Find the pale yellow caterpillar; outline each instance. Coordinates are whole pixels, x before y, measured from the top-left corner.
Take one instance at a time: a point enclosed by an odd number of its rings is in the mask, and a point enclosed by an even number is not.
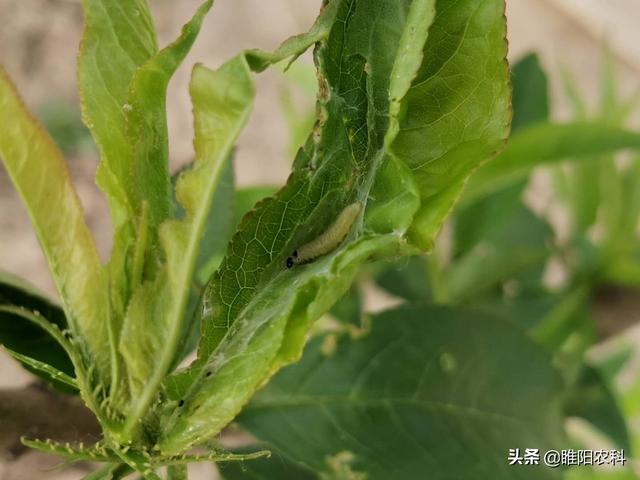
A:
[[[360,203],[353,203],[346,207],[338,216],[331,226],[317,238],[293,251],[286,261],[286,267],[291,268],[295,265],[311,262],[311,261],[332,251],[340,245],[349,232],[354,222],[358,216],[362,208]]]

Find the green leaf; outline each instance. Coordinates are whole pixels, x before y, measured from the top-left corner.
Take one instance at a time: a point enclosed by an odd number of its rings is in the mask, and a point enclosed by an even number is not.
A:
[[[422,246],[432,240],[464,181],[474,167],[496,150],[506,135],[509,116],[503,2],[469,0],[450,6],[444,1],[437,12],[422,54],[416,48],[427,38],[425,14],[433,9],[433,1],[335,0],[326,5],[316,25],[325,23],[324,17],[335,12],[336,18],[326,38],[315,31],[294,41],[301,50],[284,49],[295,56],[311,43],[318,41],[315,52],[319,78],[318,121],[304,148],[298,154],[288,184],[273,197],[260,202],[241,224],[220,267],[209,282],[203,298],[202,338],[196,364],[165,382],[167,396],[176,401],[163,416],[163,434],[158,447],[167,453],[180,451],[215,434],[234,417],[260,384],[281,366],[299,358],[311,324],[347,290],[360,265],[372,257],[381,258],[416,251],[416,242]],[[285,268],[285,260],[297,248],[322,235],[347,206],[360,203],[365,213],[355,220],[342,243],[308,265]],[[436,150],[446,162],[461,162],[435,181],[439,199],[428,197],[421,208],[418,175],[431,175],[431,165],[445,166],[437,159],[422,170],[412,162],[414,158]],[[411,121],[420,123],[420,145],[413,144],[417,132],[409,133]],[[424,108],[426,98],[441,101],[441,108]],[[414,229],[414,215],[420,207],[423,212]],[[465,130],[465,135],[445,133],[450,129]],[[400,129],[396,136],[392,126],[396,121]]]
[[[568,165],[567,182],[567,189],[573,233],[577,235],[584,235],[596,221],[599,208],[602,204],[601,187],[606,170],[612,178],[615,174],[615,166],[612,158],[602,157],[584,158],[584,160]],[[609,162],[609,170],[605,164]]]
[[[107,464],[88,475],[83,478],[83,480],[118,480],[124,478],[133,471],[129,466],[121,464]]]
[[[184,27],[178,39],[152,57],[136,70],[129,86],[128,103],[124,106],[128,142],[132,146],[133,162],[129,165],[133,179],[133,193],[137,199],[136,206],[145,201],[149,203],[149,225],[154,232],[156,226],[168,218],[171,211],[172,198],[170,177],[168,171],[168,136],[166,118],[166,91],[169,81],[191,48],[200,30],[204,18],[213,4],[213,0],[207,0],[202,3],[192,18]]]
[[[234,221],[236,226],[239,226],[243,218],[248,215],[252,215],[251,211],[255,208],[258,208],[258,202],[262,199],[272,196],[277,192],[278,188],[274,186],[258,186],[241,189],[236,192],[235,201],[235,208]]]
[[[38,117],[55,142],[64,154],[76,154],[88,151],[93,151],[94,145],[89,131],[82,122],[78,111],[67,100],[57,99],[47,100],[45,104],[39,107],[36,113]]]
[[[632,466],[626,466],[622,468],[616,466],[615,470],[609,469],[602,469],[593,467],[577,466],[568,470],[565,476],[565,480],[638,480],[638,476],[634,472]]]
[[[145,283],[133,296],[124,325],[120,349],[126,360],[134,403],[125,426],[125,435],[134,428],[156,394],[160,383],[174,360],[180,336],[184,329],[184,314],[200,243],[213,196],[234,143],[247,120],[255,93],[248,66],[244,57],[238,57],[214,72],[198,64],[193,71],[190,90],[194,109],[196,159],[193,168],[182,173],[176,185],[176,196],[187,214],[183,220],[168,220],[160,226],[160,240],[166,255],[166,264],[154,281]],[[146,331],[152,331],[154,335],[145,335]]]
[[[35,311],[30,311],[23,307],[8,305],[4,305],[0,304],[0,314],[3,315],[8,314],[16,316],[30,322],[46,332],[53,339],[65,350],[71,360],[76,364],[78,359],[76,354],[76,350],[72,347],[70,342],[65,337],[63,333],[57,326],[41,316],[39,312]]]
[[[559,347],[570,334],[577,330],[577,326],[582,320],[585,306],[586,292],[582,290],[575,292],[550,293],[538,290],[525,292],[514,297],[505,296],[483,299],[479,302],[474,303],[474,307],[486,313],[504,318],[520,325],[532,334],[536,340],[550,350],[554,350]]]
[[[590,296],[590,288],[582,286],[577,286],[573,290],[565,292],[557,297],[557,301],[552,303],[552,308],[541,317],[531,331],[532,336],[540,343],[544,345],[550,350],[557,350],[571,335],[580,332],[580,325],[587,326],[588,336],[591,336],[593,325],[588,308],[588,304]],[[587,339],[588,343],[593,343],[593,339]],[[583,352],[579,352],[581,358]]]
[[[625,254],[624,256],[628,258],[628,253],[637,251],[637,236],[636,229],[640,215],[640,157],[635,157],[631,161],[627,169],[618,173],[619,179],[619,183],[615,186],[620,191],[616,192],[609,191],[604,193],[612,195],[618,194],[619,204],[616,208],[608,208],[605,212],[609,219],[607,232],[609,247]]]
[[[231,462],[243,462],[256,459],[267,458],[272,454],[269,450],[247,450],[236,453],[232,453],[225,451],[219,451],[215,449],[203,454],[182,455],[163,457],[158,460],[158,465],[187,465],[192,463],[205,462],[209,463],[214,462],[222,463]]]
[[[432,307],[411,306],[389,311],[374,317],[370,334],[356,341],[344,335],[333,354],[326,356],[321,349],[322,338],[312,341],[300,363],[284,369],[258,394],[239,417],[240,423],[257,437],[275,446],[288,456],[316,472],[329,473],[339,465],[368,480],[422,478],[427,471],[432,480],[465,478],[534,479],[560,478],[560,473],[546,467],[519,469],[506,467],[508,449],[534,445],[542,450],[559,447],[563,440],[560,406],[562,385],[547,356],[512,323],[469,311]]]
[[[292,58],[291,63],[308,49],[310,45],[320,41],[325,38],[333,27],[341,4],[341,0],[327,0],[323,2],[320,14],[311,28],[308,32],[291,37],[281,44],[277,50],[273,52],[268,52],[260,50],[251,50],[245,53],[246,60],[253,71],[260,72],[272,65],[288,58]]]
[[[189,333],[182,336],[183,343],[182,352],[175,360],[180,361],[188,354],[194,351],[198,343],[200,332],[199,326],[200,314],[198,310],[204,284],[219,266],[224,255],[226,246],[240,221],[253,207],[260,199],[270,196],[276,191],[277,187],[263,186],[249,187],[234,192],[233,172],[231,162],[228,162],[222,172],[220,182],[213,199],[200,244],[200,252],[197,259],[192,289],[185,316],[190,320],[185,328]]]
[[[126,107],[129,101],[130,84],[135,72],[157,52],[158,46],[152,19],[145,0],[117,0],[106,2],[99,0],[83,0],[84,29],[78,61],[78,77],[83,119],[93,136],[100,151],[101,159],[96,180],[108,197],[116,228],[133,215],[135,208],[135,186],[131,180],[132,156],[132,147],[127,136]]]
[[[518,182],[477,201],[457,209],[454,213],[454,249],[453,254],[457,257],[465,255],[482,242],[494,240],[508,227],[510,221],[519,215],[523,216],[524,205],[521,198],[526,184],[525,182]],[[530,217],[536,224],[541,222],[534,217]]]
[[[71,360],[63,347],[49,333],[19,314],[2,311],[0,315],[0,343],[18,353],[44,363],[70,376],[74,376],[74,370]],[[7,273],[0,272],[0,305],[20,307],[32,312],[38,312],[41,316],[60,330],[64,330],[68,328],[65,315],[62,309],[44,297],[31,286]],[[44,379],[48,381],[50,377],[46,375]],[[29,370],[29,365],[22,363]]]
[[[430,300],[432,296],[427,269],[427,263],[424,257],[418,256],[415,256],[393,262],[383,267],[382,271],[377,274],[375,280],[378,285],[385,290],[393,295],[407,300],[413,302],[425,302]]]
[[[574,385],[570,389],[565,404],[565,415],[584,418],[615,442],[618,447],[631,453],[631,441],[624,416],[611,389],[599,372],[593,367],[585,366]]]
[[[455,240],[454,253],[456,257],[464,255],[482,242],[495,240],[495,234],[505,227],[519,212],[522,216],[521,197],[528,181],[524,180],[496,191],[491,195],[456,209],[454,214]],[[549,113],[548,84],[546,76],[539,63],[537,55],[529,54],[517,62],[512,69],[511,79],[513,87],[513,114],[512,131],[517,132],[523,128],[548,119]],[[535,224],[540,224],[541,220],[533,218]]]
[[[53,454],[62,457],[71,462],[82,461],[90,461],[103,462],[118,461],[118,456],[111,450],[105,447],[103,444],[99,443],[90,446],[86,446],[82,443],[74,444],[68,443],[61,443],[50,440],[45,440],[29,439],[22,437],[21,442],[28,447],[46,453]]]
[[[509,143],[503,153],[483,167],[471,178],[462,201],[467,204],[482,196],[489,194],[527,176],[533,168],[541,165],[556,163],[569,158],[578,159],[594,157],[594,155],[610,153],[623,149],[640,149],[640,134],[598,122],[578,122],[580,123],[560,124],[543,123],[524,128],[510,138]]]
[[[604,267],[602,274],[602,279],[607,282],[633,288],[640,288],[640,252],[635,252],[630,256],[624,256],[617,258],[612,258]]]
[[[526,126],[549,119],[549,98],[547,77],[540,65],[538,55],[531,53],[522,58],[513,66],[511,74],[513,90],[512,106],[513,110],[512,132],[515,132]]]
[[[31,357],[21,354],[10,349],[5,346],[5,350],[15,359],[25,365],[31,370],[38,373],[42,377],[46,379],[53,384],[61,384],[68,387],[69,390],[73,392],[77,392],[78,386],[75,380],[70,376],[46,363],[36,360]]]
[[[576,80],[570,71],[562,69],[561,74],[562,85],[565,96],[567,99],[573,115],[578,120],[583,121],[588,117],[587,106],[585,102],[584,96],[580,89]]]
[[[149,292],[151,283],[142,283],[146,280],[161,282],[166,272],[160,271],[161,257],[158,228],[171,214],[172,195],[168,169],[168,145],[165,106],[166,88],[171,77],[190,49],[198,33],[204,17],[212,5],[212,0],[204,1],[176,41],[159,51],[148,6],[145,0],[104,2],[93,0],[83,2],[85,17],[85,27],[78,63],[80,89],[84,121],[92,132],[101,153],[97,182],[107,195],[112,213],[114,232],[112,255],[108,265],[111,318],[107,324],[111,359],[111,407],[122,412],[129,406],[129,394],[138,392],[139,373],[145,372],[145,363],[124,366],[133,370],[128,380],[122,371],[123,363],[131,363],[131,358],[121,359],[128,354],[120,351],[121,332],[131,333],[131,326],[124,316],[155,314]],[[182,309],[181,298],[172,304],[163,307]],[[163,335],[150,335],[145,339],[152,343]],[[181,323],[171,318],[172,327],[181,328]],[[157,366],[166,369],[164,358]],[[174,350],[166,353],[173,361]]]
[[[0,70],[0,123],[7,128],[0,129],[0,156],[11,179],[26,206],[43,250],[63,305],[69,327],[83,347],[82,351],[89,355],[88,362],[108,379],[106,369],[110,356],[107,327],[108,315],[107,278],[101,264],[94,241],[84,221],[84,214],[62,155],[25,107],[7,76]]]
[[[411,170],[415,187],[420,196],[420,206],[413,220],[409,234],[410,240],[424,249],[429,248],[470,173],[499,150],[507,137],[511,118],[507,77],[505,27],[503,20],[504,3],[500,1],[479,2],[470,0],[456,3],[451,9],[448,2],[436,2],[436,17],[427,41],[425,58],[403,103],[398,136],[391,145],[392,154],[401,160]]]
[[[234,186],[234,176],[232,159],[230,157],[225,163],[204,227],[200,242],[199,252],[196,262],[194,280],[199,286],[203,286],[219,264],[237,223],[235,216],[237,197]]]
[[[279,102],[282,113],[287,125],[288,135],[288,152],[293,159],[297,152],[304,144],[313,127],[316,117],[312,99],[317,95],[317,81],[314,67],[305,63],[294,63],[289,65],[286,74],[283,78],[283,84],[280,88]]]
[[[195,263],[193,276],[184,316],[185,318],[183,332],[180,336],[180,343],[179,352],[175,358],[175,367],[196,348],[199,336],[199,316],[198,308],[204,285],[209,277],[220,264],[226,246],[233,232],[235,204],[234,177],[231,155],[225,162],[205,223],[199,244],[199,251]],[[186,213],[178,201],[174,197],[174,208],[177,212],[176,218],[182,219]],[[185,168],[173,175],[172,180],[174,187],[181,173],[187,169],[192,168],[192,164],[188,164]]]
[[[352,326],[358,329],[363,327],[363,300],[359,288],[356,286],[352,286],[344,296],[337,301],[330,311],[331,315],[344,325]]]
[[[549,225],[516,200],[514,210],[511,215],[503,219],[496,219],[497,227],[494,231],[489,230],[483,238],[470,250],[456,259],[445,272],[449,299],[453,302],[460,302],[501,290],[504,284],[511,280],[515,280],[517,289],[527,288],[519,278],[528,271],[532,273],[534,283],[540,286],[546,260],[550,254],[548,244],[552,237],[552,231]],[[470,210],[479,218],[492,218],[482,211],[482,203],[478,203]],[[528,278],[527,283],[532,281]]]
[[[249,462],[232,462],[218,465],[221,475],[224,480],[278,480],[282,479],[301,480],[317,480],[317,476],[310,471],[295,463],[280,454],[253,460]]]
[[[183,465],[178,466],[171,466],[167,467],[167,480],[188,480],[188,474],[187,467]]]
[[[605,231],[605,238],[603,242],[607,248],[616,243],[619,236],[619,223],[627,207],[624,202],[623,193],[624,187],[616,160],[612,154],[607,154],[585,159],[563,166],[562,170],[556,169],[555,174],[560,181],[558,190],[567,204],[572,224],[572,234],[574,242],[578,244],[583,243],[581,238],[589,233],[589,229],[596,224]],[[601,70],[599,107],[597,114],[598,121],[613,127],[623,127],[634,108],[634,100],[622,103],[618,98],[615,72],[610,52],[604,47]],[[574,116],[579,120],[583,120],[588,116],[585,102],[577,87],[575,80],[567,74],[565,82],[566,95],[573,104]]]
[[[133,177],[133,148],[127,135],[127,110],[131,108],[129,97],[130,85],[136,71],[158,51],[156,34],[146,0],[117,0],[106,2],[99,0],[83,0],[84,28],[78,58],[78,81],[83,121],[91,132],[101,156],[95,181],[106,195],[110,208],[114,232],[112,254],[108,264],[109,280],[108,286],[111,315],[108,322],[102,322],[108,331],[108,345],[110,349],[112,374],[115,387],[114,392],[122,390],[126,385],[121,376],[121,361],[117,347],[122,321],[134,284],[140,282],[131,271],[135,266],[139,271],[141,260],[133,260],[136,236],[142,250],[147,236],[147,223],[141,219],[135,224],[132,220],[143,210],[149,209],[137,204],[136,187]]]

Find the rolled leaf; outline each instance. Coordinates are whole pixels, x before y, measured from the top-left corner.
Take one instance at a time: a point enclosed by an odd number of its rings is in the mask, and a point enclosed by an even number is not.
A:
[[[234,417],[258,387],[283,365],[299,358],[311,324],[347,290],[360,265],[372,257],[381,258],[428,248],[469,173],[500,146],[507,134],[510,116],[502,1],[435,2],[424,0],[332,0],[325,6],[320,19],[337,8],[335,21],[324,38],[311,33],[305,42],[295,39],[299,49],[317,40],[315,54],[319,83],[316,127],[305,145],[299,152],[287,185],[274,196],[261,202],[247,215],[234,236],[219,269],[210,280],[202,302],[202,334],[197,361],[186,371],[167,380],[164,391],[176,403],[167,408],[159,448],[167,453],[180,451],[215,434]],[[321,236],[349,205],[359,202],[364,212],[349,228],[345,241],[310,264],[287,269],[284,262],[295,249]],[[446,160],[418,164],[420,157],[433,154]],[[399,130],[396,136],[390,126],[395,115]],[[455,89],[447,84],[455,77]],[[429,177],[436,183],[422,182]]]

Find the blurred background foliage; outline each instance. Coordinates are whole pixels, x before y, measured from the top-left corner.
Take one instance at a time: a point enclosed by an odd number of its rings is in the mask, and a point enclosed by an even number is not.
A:
[[[564,411],[570,438],[577,448],[624,448],[630,458],[639,458],[640,372],[637,367],[639,331],[631,328],[637,316],[633,301],[640,287],[640,245],[638,234],[640,207],[640,156],[629,152],[615,153],[612,139],[610,151],[599,155],[587,154],[569,158],[558,164],[543,166],[485,196],[469,202],[463,200],[455,210],[432,254],[383,265],[374,265],[360,277],[360,286],[332,310],[337,319],[360,322],[366,312],[353,313],[361,304],[358,299],[371,283],[398,302],[443,304],[496,314],[517,323],[550,353],[565,382]],[[551,121],[547,76],[535,54],[526,55],[512,66],[514,120],[510,142]],[[603,51],[598,109],[591,110],[570,72],[563,73],[565,94],[572,107],[574,122],[593,121],[602,126],[625,127],[638,106],[638,94],[622,99],[617,89],[616,70],[606,47]],[[632,471],[592,471],[582,467],[566,474],[571,479],[608,479],[637,478]],[[601,304],[619,301],[615,314],[602,314]],[[542,134],[538,139],[541,146],[551,141]],[[537,176],[544,176],[547,183],[535,182]],[[540,197],[549,199],[541,207]]]

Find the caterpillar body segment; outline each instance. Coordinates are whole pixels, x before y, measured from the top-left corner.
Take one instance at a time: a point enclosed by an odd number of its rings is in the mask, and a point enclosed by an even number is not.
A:
[[[348,234],[356,219],[361,211],[362,207],[361,203],[353,203],[348,206],[341,212],[330,227],[318,237],[310,242],[294,250],[290,256],[286,259],[286,267],[290,269],[295,265],[307,263],[312,261],[336,249],[342,242]]]

